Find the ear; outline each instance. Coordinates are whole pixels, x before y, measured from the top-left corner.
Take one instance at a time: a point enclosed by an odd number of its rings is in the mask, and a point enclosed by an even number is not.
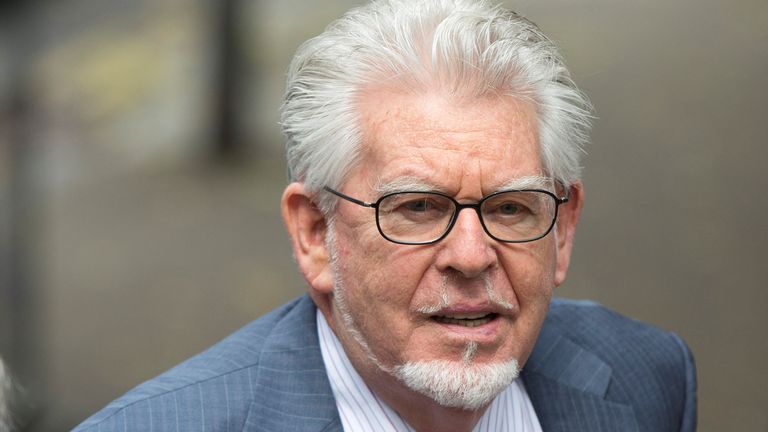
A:
[[[569,199],[567,203],[560,205],[556,227],[557,249],[557,261],[555,277],[555,286],[559,286],[565,279],[569,265],[576,230],[584,200],[584,190],[582,182],[578,182],[571,185],[569,189]]]
[[[302,274],[309,284],[313,294],[329,294],[333,288],[333,278],[330,263],[330,254],[326,247],[326,236],[327,226],[325,216],[310,198],[302,183],[295,182],[288,185],[283,194],[281,202],[281,210],[283,219],[290,237],[295,257]]]

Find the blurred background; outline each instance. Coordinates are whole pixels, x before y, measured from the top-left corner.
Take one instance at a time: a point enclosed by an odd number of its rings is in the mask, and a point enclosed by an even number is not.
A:
[[[304,292],[278,213],[279,198],[286,180],[277,112],[285,70],[296,47],[357,2],[349,0],[0,0],[0,351],[25,392],[15,410],[23,431],[65,431],[128,389],[193,355],[271,308]],[[559,290],[560,296],[594,299],[626,314],[679,333],[691,346],[698,364],[700,431],[768,431],[768,292],[765,275],[768,238],[766,176],[768,157],[768,3],[763,0],[581,0],[523,0],[504,3],[536,21],[562,48],[577,81],[593,100],[598,117],[585,163],[587,199],[569,279]]]

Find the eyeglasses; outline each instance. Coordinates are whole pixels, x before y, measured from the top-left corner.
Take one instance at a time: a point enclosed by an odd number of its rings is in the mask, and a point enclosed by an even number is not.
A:
[[[375,202],[371,203],[356,199],[326,186],[324,190],[355,204],[376,209],[376,221],[379,232],[386,239],[397,244],[418,245],[435,243],[446,237],[454,226],[460,211],[467,208],[475,209],[485,232],[492,238],[498,241],[508,243],[519,243],[535,241],[547,235],[552,229],[557,218],[559,205],[568,202],[569,196],[558,197],[550,191],[539,189],[507,190],[494,193],[484,197],[476,203],[461,204],[451,197],[438,192],[405,191],[385,194]]]

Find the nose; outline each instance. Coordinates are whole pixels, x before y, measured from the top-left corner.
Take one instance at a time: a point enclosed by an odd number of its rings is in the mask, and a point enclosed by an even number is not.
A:
[[[497,265],[498,261],[498,256],[492,245],[493,239],[484,231],[478,213],[470,208],[465,208],[458,212],[456,221],[450,233],[439,243],[441,247],[436,258],[436,265],[440,271],[455,271],[467,278],[477,277],[487,270]]]

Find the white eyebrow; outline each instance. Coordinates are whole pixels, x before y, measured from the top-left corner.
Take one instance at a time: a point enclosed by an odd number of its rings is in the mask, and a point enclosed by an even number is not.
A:
[[[401,176],[385,183],[380,180],[377,182],[373,189],[382,195],[398,192],[409,191],[435,191],[442,192],[442,189],[435,186],[418,177],[412,176]]]
[[[378,181],[373,189],[381,195],[406,191],[433,191],[446,193],[443,189],[427,182],[419,177],[411,176],[402,176],[387,182]],[[497,188],[494,192],[509,190],[534,189],[543,189],[548,190],[552,185],[552,179],[547,177],[539,176],[523,176],[508,181]]]
[[[509,180],[496,190],[496,191],[530,189],[543,189],[547,190],[552,187],[553,181],[551,178],[540,176],[525,176]]]

